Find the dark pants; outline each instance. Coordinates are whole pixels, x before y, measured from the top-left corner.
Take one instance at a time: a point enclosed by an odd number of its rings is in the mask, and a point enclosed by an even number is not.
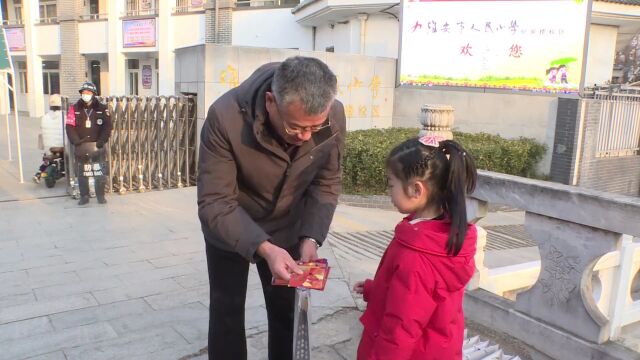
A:
[[[208,345],[209,360],[247,360],[247,353],[245,326],[245,304],[249,266],[249,262],[237,253],[221,250],[207,244],[206,249],[210,288],[210,311]],[[295,289],[281,286],[271,286],[272,275],[266,261],[261,259],[256,264],[262,284],[266,305],[268,321],[268,351],[270,360],[291,360],[293,355],[293,331],[295,296]],[[295,259],[297,256],[297,249],[289,251]]]
[[[106,180],[104,176],[98,176],[94,178],[95,180],[95,187],[96,197],[99,199],[105,199],[105,186]],[[89,188],[88,177],[82,176],[78,176],[79,189],[81,197],[89,197]]]
[[[81,197],[89,197],[89,184],[88,177],[82,175],[83,173],[83,168],[84,164],[100,163],[104,175],[94,177],[95,183],[94,182],[96,195],[99,200],[105,198],[105,187],[107,178],[106,177],[108,173],[108,164],[104,161],[105,153],[104,149],[99,149],[89,156],[76,156],[78,180],[78,184]]]

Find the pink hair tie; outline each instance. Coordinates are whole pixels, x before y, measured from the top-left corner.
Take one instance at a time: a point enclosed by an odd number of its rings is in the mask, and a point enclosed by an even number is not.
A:
[[[444,138],[440,136],[430,135],[426,135],[419,138],[419,142],[426,146],[435,147],[439,147],[441,141],[445,140]]]

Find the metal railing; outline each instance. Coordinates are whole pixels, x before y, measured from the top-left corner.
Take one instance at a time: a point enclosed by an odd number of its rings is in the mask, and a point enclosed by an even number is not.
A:
[[[176,3],[176,7],[174,8],[173,13],[187,13],[192,12],[203,11],[204,9],[204,0],[195,2],[192,0],[177,0]]]
[[[38,21],[39,24],[53,24],[58,23],[58,18],[56,17],[49,17],[45,18],[39,18]]]
[[[158,15],[158,8],[153,8],[149,9],[131,9],[124,11],[122,15],[125,16],[141,16]]]
[[[23,25],[23,23],[22,19],[6,19],[2,21],[2,25],[5,26],[12,26]]]
[[[592,94],[592,98],[600,101],[602,105],[597,135],[597,140],[596,157],[614,157],[636,155],[640,155],[640,94],[624,93],[600,92],[597,91]]]
[[[129,191],[142,191],[150,189],[178,188],[195,184],[196,109],[195,102],[192,97],[119,97],[109,98],[114,129],[111,140],[110,151],[111,176],[108,185],[113,192],[125,193]]]
[[[104,98],[99,100],[108,105],[113,127],[107,153],[107,162],[109,166],[109,177],[106,183],[107,192],[116,192],[123,194],[133,191],[161,190],[171,188],[178,188],[196,185],[196,135],[197,131],[196,104],[193,97],[175,96],[141,97],[133,96]],[[78,193],[73,155],[69,157],[68,176],[69,193],[76,197]],[[62,109],[68,109],[67,105]]]
[[[106,13],[102,14],[90,14],[80,15],[79,18],[81,20],[88,20],[86,21],[95,20],[104,20],[108,19],[108,14]]]
[[[298,5],[300,2],[300,0],[236,0],[236,7],[240,8],[253,7],[292,7]]]

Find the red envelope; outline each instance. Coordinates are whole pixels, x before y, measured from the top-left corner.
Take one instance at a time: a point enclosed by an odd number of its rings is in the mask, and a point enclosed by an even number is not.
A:
[[[289,281],[273,278],[271,283],[274,285],[293,287],[299,287],[317,290],[324,290],[329,274],[330,268],[326,259],[317,259],[314,261],[303,263],[297,263],[303,272],[302,274],[291,274],[291,277]]]

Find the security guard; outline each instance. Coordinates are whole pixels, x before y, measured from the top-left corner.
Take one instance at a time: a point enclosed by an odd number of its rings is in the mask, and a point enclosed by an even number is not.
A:
[[[108,107],[99,102],[95,97],[97,90],[95,85],[90,82],[84,82],[79,90],[81,97],[75,104],[70,106],[66,118],[66,132],[70,142],[75,146],[75,155],[78,166],[78,178],[80,193],[80,199],[78,205],[86,205],[89,201],[89,193],[88,178],[83,170],[98,159],[105,167],[104,158],[104,146],[110,138],[112,126]],[[105,204],[105,176],[95,176],[95,189],[98,203]],[[101,174],[107,174],[109,169],[99,169]],[[82,148],[92,148],[94,145],[97,150],[92,152]]]

